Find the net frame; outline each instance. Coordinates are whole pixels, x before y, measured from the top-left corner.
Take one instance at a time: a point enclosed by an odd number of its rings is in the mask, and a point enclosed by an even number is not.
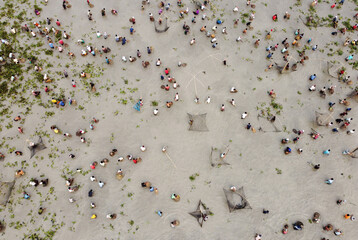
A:
[[[196,218],[201,228],[203,226],[204,220],[203,215],[211,215],[212,213],[200,199],[197,207],[195,211],[188,213],[192,216]]]
[[[212,147],[211,146],[211,151],[209,159],[210,161],[211,166],[213,167],[225,165],[231,165],[225,161],[221,158],[220,157],[220,152],[218,156],[219,156],[217,161],[214,162],[213,159],[213,153],[219,151],[216,148]],[[228,148],[227,149],[228,151]]]
[[[331,122],[332,118],[332,113],[320,113],[316,111],[315,110],[316,120],[317,125],[321,126],[325,126],[329,123]]]
[[[209,130],[206,123],[206,117],[207,113],[201,114],[193,114],[187,113],[187,116],[188,114],[190,124],[189,131],[199,131],[203,132],[205,131],[209,131]]]
[[[11,195],[11,193],[15,184],[15,180],[11,182],[0,182],[0,205],[5,206],[6,206]]]
[[[47,148],[43,143],[41,136],[40,135],[38,142],[33,145],[28,146],[29,151],[30,149],[30,155],[31,153],[30,159],[36,154],[40,151],[41,151]]]
[[[160,24],[164,26],[164,29],[160,29],[158,28],[159,26],[157,25],[157,21],[154,20],[154,27],[156,32],[158,33],[162,33],[166,32],[169,28],[169,26],[167,24],[167,17],[165,17],[163,22],[164,23]]]
[[[252,208],[245,196],[244,190],[243,186],[235,191],[228,190],[224,188],[223,190],[227,201],[228,209],[229,207],[229,212],[232,212],[237,210],[246,209],[252,209]],[[237,195],[241,197],[241,203],[235,203],[234,196],[235,195]]]

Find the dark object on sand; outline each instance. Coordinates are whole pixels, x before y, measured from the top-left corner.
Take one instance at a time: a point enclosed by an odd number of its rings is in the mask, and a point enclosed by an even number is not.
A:
[[[4,231],[5,230],[5,226],[3,222],[0,222],[0,233]]]
[[[42,139],[40,136],[39,139],[37,143],[31,142],[30,143],[28,147],[30,151],[30,159],[37,153],[42,150],[46,149],[46,146],[43,144]]]

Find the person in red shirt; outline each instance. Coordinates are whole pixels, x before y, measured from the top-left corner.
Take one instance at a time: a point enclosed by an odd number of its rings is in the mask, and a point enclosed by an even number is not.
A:
[[[167,76],[170,72],[170,69],[166,68],[165,69],[165,73]]]
[[[90,166],[91,169],[95,169],[98,163],[96,162],[97,161],[93,162]]]
[[[272,19],[274,20],[272,21],[277,21],[277,14],[276,14],[274,15],[273,15]]]

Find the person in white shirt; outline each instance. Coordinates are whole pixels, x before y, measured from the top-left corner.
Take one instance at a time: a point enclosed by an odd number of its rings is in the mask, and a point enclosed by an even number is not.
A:
[[[353,130],[348,130],[347,133],[349,135],[351,135],[355,133],[355,129],[351,129]]]
[[[236,93],[237,91],[238,90],[234,87],[232,87],[230,91],[232,93]]]
[[[243,114],[242,112],[241,119],[245,119],[247,117],[248,113],[246,112],[244,112]]]
[[[311,85],[313,86],[309,87],[309,91],[315,91],[316,89],[316,85]]]

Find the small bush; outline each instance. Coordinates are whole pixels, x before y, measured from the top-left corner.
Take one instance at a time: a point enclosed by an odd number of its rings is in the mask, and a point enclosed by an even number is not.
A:
[[[49,49],[47,50],[45,50],[45,54],[48,55],[53,56],[53,50]]]

